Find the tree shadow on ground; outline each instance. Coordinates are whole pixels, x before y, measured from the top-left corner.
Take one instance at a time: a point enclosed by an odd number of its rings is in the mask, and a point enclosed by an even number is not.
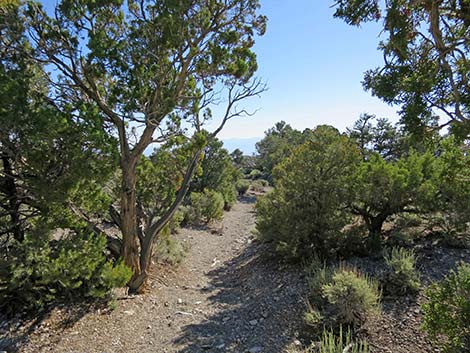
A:
[[[209,272],[210,284],[200,290],[212,293],[209,298],[213,308],[217,309],[216,313],[210,315],[202,322],[183,327],[183,334],[175,339],[174,344],[185,346],[179,351],[183,353],[214,352],[248,352],[248,351],[268,353],[281,352],[289,344],[295,340],[302,325],[302,319],[305,308],[304,299],[307,293],[307,288],[302,272],[296,267],[281,264],[277,259],[270,255],[274,252],[266,245],[255,242],[247,246],[245,250],[237,257],[226,263],[221,267]],[[251,202],[249,198],[244,202]]]
[[[104,301],[80,301],[80,302],[69,304],[60,303],[51,305],[41,312],[23,314],[12,317],[8,317],[3,315],[0,316],[0,351],[4,351],[11,353],[20,351],[21,347],[28,343],[33,335],[46,331],[54,332],[54,335],[60,336],[63,331],[71,327],[88,313],[98,310],[106,310],[108,307]],[[45,343],[44,346],[40,346],[41,350],[48,347],[50,343]],[[49,322],[52,317],[53,321]]]

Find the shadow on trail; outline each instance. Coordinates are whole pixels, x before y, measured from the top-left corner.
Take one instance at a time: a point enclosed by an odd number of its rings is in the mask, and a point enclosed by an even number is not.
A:
[[[0,324],[3,324],[0,328],[0,351],[5,351],[9,353],[14,353],[19,351],[23,345],[29,342],[31,336],[36,334],[39,331],[48,331],[55,332],[59,334],[66,329],[71,327],[89,312],[93,312],[99,309],[106,309],[108,305],[104,302],[83,301],[73,304],[54,304],[50,306],[45,310],[39,313],[34,313],[26,314],[9,319],[5,316],[0,316]],[[55,321],[52,325],[47,324],[46,328],[41,326],[51,317],[53,312],[58,310],[62,313],[59,315],[60,319]],[[48,348],[49,343],[45,343],[44,346],[40,346],[41,349]]]
[[[253,194],[250,193],[239,197],[238,200],[240,203],[249,204],[255,204],[256,202],[257,196]]]
[[[295,339],[302,322],[302,316],[305,309],[304,299],[307,289],[300,269],[280,264],[275,258],[268,256],[273,251],[265,245],[254,242],[247,246],[239,256],[226,263],[221,267],[211,271],[207,274],[211,283],[200,291],[210,292],[211,308],[217,309],[216,313],[212,314],[202,321],[183,327],[183,334],[174,340],[174,344],[186,346],[178,352],[185,353],[214,352],[237,352],[242,353],[250,351],[267,353],[282,352],[285,347]],[[251,202],[247,198],[245,202]]]

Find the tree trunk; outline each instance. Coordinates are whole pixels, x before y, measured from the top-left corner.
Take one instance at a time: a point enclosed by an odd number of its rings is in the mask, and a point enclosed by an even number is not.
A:
[[[140,266],[138,271],[134,271],[134,275],[128,285],[130,293],[141,293],[145,290],[152,257],[154,244],[156,239],[164,227],[172,218],[177,209],[183,200],[188,190],[191,179],[196,169],[203,150],[198,150],[193,157],[191,162],[186,172],[181,186],[176,196],[176,199],[168,210],[160,219],[149,226],[143,234],[140,240]]]
[[[388,216],[384,214],[380,214],[374,217],[369,217],[365,219],[369,232],[369,248],[373,251],[380,251],[382,247],[382,228],[384,223]]]
[[[142,293],[145,289],[147,284],[148,274],[150,269],[152,256],[153,252],[154,242],[154,238],[146,235],[141,243],[140,264],[140,270],[139,274],[134,276],[128,284],[129,288],[129,292],[134,293]]]
[[[13,169],[10,160],[8,156],[2,155],[2,160],[4,173],[5,177],[4,182],[4,188],[5,194],[8,200],[8,212],[10,217],[11,225],[11,231],[16,241],[22,242],[24,239],[24,232],[21,226],[20,209],[20,202],[18,198],[17,190],[13,174]]]
[[[121,254],[125,264],[133,270],[134,275],[130,282],[136,277],[140,275],[139,248],[139,241],[137,231],[137,215],[136,192],[136,171],[135,164],[131,163],[123,162],[121,166],[122,170],[121,210],[121,222],[120,226],[123,238],[121,250]]]

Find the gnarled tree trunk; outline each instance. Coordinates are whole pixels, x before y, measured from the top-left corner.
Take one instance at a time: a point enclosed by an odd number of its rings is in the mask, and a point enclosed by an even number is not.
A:
[[[124,263],[134,271],[134,278],[140,273],[139,248],[139,242],[137,230],[138,225],[137,222],[136,184],[136,168],[135,163],[130,163],[127,161],[123,161],[121,166],[122,170],[121,197],[121,222],[120,226],[123,237],[121,252]]]

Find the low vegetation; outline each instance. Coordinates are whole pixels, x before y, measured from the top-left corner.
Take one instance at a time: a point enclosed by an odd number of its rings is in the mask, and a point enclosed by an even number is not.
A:
[[[461,263],[455,271],[453,271],[440,282],[432,284],[426,291],[429,301],[422,306],[424,314],[424,328],[434,339],[437,344],[445,348],[445,352],[453,352],[462,353],[468,351],[470,344],[470,264]]]
[[[420,282],[418,273],[416,269],[416,258],[413,250],[406,250],[408,249],[393,247],[388,253],[385,258],[385,261],[389,269],[389,271],[386,276],[385,282],[383,286],[388,294],[399,295],[403,295],[409,293],[416,293],[420,288]]]
[[[132,274],[131,270],[121,262],[114,262],[105,258],[106,238],[84,232],[78,233],[71,233],[68,238],[63,239],[53,242],[48,242],[44,234],[28,234],[27,239],[22,243],[12,247],[6,257],[0,261],[0,309],[12,313],[19,310],[34,311],[40,310],[52,303],[76,301],[80,299],[101,299],[107,297],[111,288],[125,286]]]
[[[319,349],[313,348],[309,349],[306,353],[342,353],[346,352],[353,353],[369,353],[369,349],[367,343],[362,341],[355,342],[349,329],[345,334],[341,326],[337,336],[332,330],[324,330],[319,345]]]
[[[379,290],[378,282],[361,273],[357,269],[344,267],[334,268],[329,268],[325,265],[315,268],[310,268],[308,281],[311,292],[310,295],[309,309],[305,315],[305,319],[307,324],[317,329],[322,326],[337,329],[341,326],[354,326],[362,324],[369,315],[380,313],[380,300],[381,294]]]

